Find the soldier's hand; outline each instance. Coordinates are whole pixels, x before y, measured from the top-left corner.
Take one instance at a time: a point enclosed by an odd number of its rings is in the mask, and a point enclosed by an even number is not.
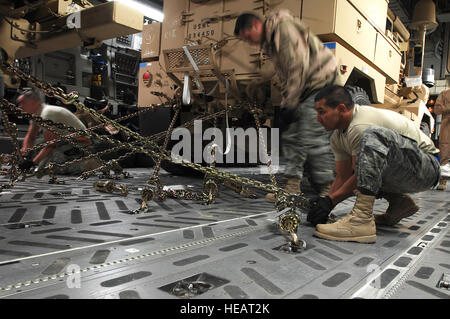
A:
[[[34,166],[35,166],[34,162],[32,160],[28,159],[24,159],[22,162],[18,163],[18,168],[23,171],[27,171],[28,170]]]
[[[329,215],[333,208],[333,204],[331,199],[328,195],[324,197],[317,197],[310,200],[310,210],[307,216],[307,221],[308,221],[315,226],[318,224],[326,224]]]

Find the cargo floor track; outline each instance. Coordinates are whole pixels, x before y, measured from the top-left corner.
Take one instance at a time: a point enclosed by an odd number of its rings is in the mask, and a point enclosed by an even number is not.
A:
[[[288,238],[275,224],[274,206],[264,200],[264,192],[252,189],[259,198],[250,199],[222,187],[216,202],[208,206],[194,201],[168,199],[164,201],[150,201],[148,213],[129,214],[130,210],[138,209],[141,197],[138,188],[143,186],[152,173],[151,169],[135,168],[127,170],[133,178],[116,180],[115,184],[127,184],[130,188],[129,196],[123,197],[118,193],[101,193],[94,190],[93,184],[98,178],[80,181],[72,177],[63,177],[66,185],[48,184],[48,176],[41,179],[31,178],[0,194],[0,298],[87,298],[118,298],[122,299],[155,298],[229,299],[364,298],[449,299],[450,291],[438,285],[443,276],[450,273],[450,209],[449,190],[444,192],[432,190],[412,195],[420,207],[418,212],[393,227],[378,227],[376,244],[364,244],[323,240],[313,236],[314,228],[306,222],[304,214],[297,235],[307,243],[306,249],[295,254],[282,249]],[[190,185],[195,190],[201,190],[202,178],[180,177],[161,172],[160,176],[164,185]],[[269,176],[259,174],[259,168],[228,169],[269,183]],[[354,202],[353,196],[336,207],[335,214],[340,218],[349,212]],[[387,207],[386,200],[376,200],[375,213],[382,213]],[[304,191],[309,196],[313,195],[306,184]],[[0,182],[7,183],[7,178],[3,175]]]

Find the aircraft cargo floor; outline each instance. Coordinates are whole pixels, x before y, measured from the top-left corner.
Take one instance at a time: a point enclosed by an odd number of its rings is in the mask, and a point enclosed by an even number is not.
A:
[[[115,184],[127,184],[131,191],[125,198],[118,193],[102,193],[95,190],[93,184],[98,178],[80,181],[72,177],[63,177],[66,185],[48,184],[48,176],[41,179],[31,178],[0,194],[0,298],[114,298],[127,299],[150,298],[234,299],[275,298],[405,298],[409,299],[450,298],[450,290],[437,286],[443,276],[450,273],[450,208],[449,191],[432,190],[412,195],[421,208],[416,214],[393,227],[377,227],[377,243],[367,244],[328,241],[313,237],[314,228],[306,222],[304,214],[297,233],[307,243],[306,250],[296,253],[280,250],[289,238],[276,225],[274,205],[264,201],[265,192],[251,189],[259,198],[249,199],[221,186],[217,202],[207,206],[195,201],[169,199],[149,202],[149,213],[129,214],[130,210],[138,209],[141,198],[139,190],[151,175],[152,169],[134,168],[126,170],[133,178],[116,180]],[[194,190],[201,190],[202,178],[173,176],[163,171],[160,175],[164,185],[192,185]],[[269,175],[259,175],[259,167],[230,170],[269,183]],[[350,212],[354,201],[355,196],[338,205],[334,212],[339,218]],[[386,200],[375,200],[375,213],[382,213],[387,207]],[[306,185],[303,189],[307,196],[312,196]],[[0,183],[7,183],[7,178],[3,175]]]

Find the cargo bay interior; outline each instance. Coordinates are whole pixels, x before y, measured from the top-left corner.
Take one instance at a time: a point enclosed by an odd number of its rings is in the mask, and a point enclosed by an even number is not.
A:
[[[287,9],[309,27],[334,54],[339,64],[336,82],[373,107],[392,110],[406,116],[439,147],[443,116],[434,112],[437,96],[450,87],[450,3],[445,0],[203,0],[64,1],[60,0],[0,1],[0,89],[1,102],[0,139],[1,169],[0,186],[0,298],[13,299],[333,299],[345,298],[448,299],[450,275],[450,210],[449,187],[410,194],[421,209],[393,226],[376,226],[377,241],[371,244],[331,241],[314,236],[315,228],[306,219],[309,200],[318,194],[306,177],[301,183],[302,192],[288,202],[268,203],[265,194],[285,188],[284,160],[280,145],[280,81],[274,76],[272,60],[260,47],[248,45],[233,35],[236,19],[243,12],[251,11],[263,17],[278,9]],[[78,158],[25,169],[18,168],[27,158],[21,150],[32,120],[45,127],[53,126],[18,109],[17,97],[32,89],[46,103],[68,109],[82,121],[88,135],[100,142],[98,149],[75,147]],[[59,174],[55,169],[75,167],[81,159],[97,159],[99,166],[74,175]],[[356,200],[352,196],[336,206],[332,213],[337,220],[350,212]],[[58,126],[59,143],[65,143],[78,132]],[[259,86],[253,102],[246,104],[247,89],[254,82]],[[389,205],[385,199],[375,200],[374,213],[383,213]],[[441,167],[441,178],[450,178],[449,164]],[[37,152],[46,145],[37,143],[33,150]]]

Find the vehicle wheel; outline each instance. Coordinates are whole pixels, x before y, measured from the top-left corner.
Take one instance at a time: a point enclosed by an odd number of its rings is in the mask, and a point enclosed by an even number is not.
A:
[[[366,91],[360,87],[354,86],[345,86],[345,87],[351,95],[354,103],[360,105],[371,105],[371,102],[369,97]]]

